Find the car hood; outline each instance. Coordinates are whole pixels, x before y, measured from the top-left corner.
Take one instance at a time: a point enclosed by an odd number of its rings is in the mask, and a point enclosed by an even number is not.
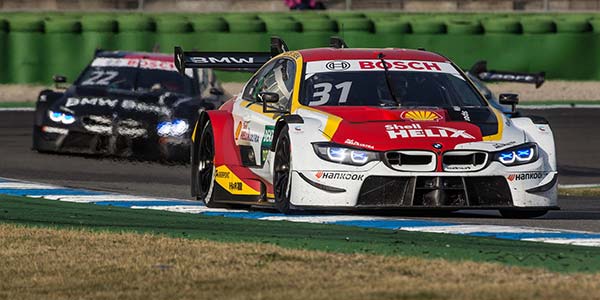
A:
[[[329,115],[328,122],[338,123],[334,131],[323,131],[333,142],[366,149],[381,151],[408,149],[417,150],[444,151],[454,149],[460,144],[479,142],[486,140],[499,140],[502,135],[504,118],[502,115],[486,107],[461,108],[455,107],[447,109],[439,108],[394,108],[362,107],[319,107],[318,110]]]
[[[167,117],[173,113],[171,108],[173,101],[179,98],[167,93],[158,93],[156,92],[144,93],[123,92],[115,91],[108,92],[104,89],[74,88],[67,91],[63,97],[52,105],[51,110],[68,112],[78,116],[98,115],[103,116],[117,116],[122,119],[125,118],[132,118],[136,119],[141,118],[150,121]]]

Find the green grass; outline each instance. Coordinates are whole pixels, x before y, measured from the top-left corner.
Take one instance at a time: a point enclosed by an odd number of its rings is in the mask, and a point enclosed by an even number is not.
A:
[[[327,251],[345,253],[358,253],[407,256],[429,258],[441,258],[451,260],[466,260],[480,262],[493,262],[517,266],[538,267],[559,272],[600,272],[600,250],[596,248],[513,241],[453,235],[370,229],[334,225],[248,220],[147,210],[135,210],[123,208],[53,201],[20,197],[2,196],[0,200],[0,222],[37,226],[63,228],[74,228],[159,234],[176,237],[211,240],[223,242],[249,242],[273,244],[288,248]]]
[[[26,101],[22,102],[0,102],[0,108],[31,108],[35,107],[35,101]]]

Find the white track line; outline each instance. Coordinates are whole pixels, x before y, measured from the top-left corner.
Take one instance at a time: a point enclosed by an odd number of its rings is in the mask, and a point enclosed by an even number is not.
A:
[[[30,183],[16,182],[0,182],[0,189],[63,189],[63,187],[49,185],[41,184]]]

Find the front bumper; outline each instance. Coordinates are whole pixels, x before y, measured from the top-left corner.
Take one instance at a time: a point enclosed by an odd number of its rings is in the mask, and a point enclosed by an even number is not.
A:
[[[347,170],[339,171],[305,170],[293,171],[292,176],[291,203],[297,207],[346,208],[366,209],[371,208],[432,208],[449,209],[516,208],[555,208],[557,204],[557,171],[545,171],[540,161],[529,165],[509,168],[495,162],[483,170],[475,172],[400,172],[392,170],[381,164],[365,171],[355,171]]]
[[[34,128],[34,148],[41,151],[71,153],[105,155],[112,155],[126,157],[131,157],[133,156],[146,159],[154,159],[167,156],[170,158],[180,156],[172,154],[179,154],[184,153],[182,160],[188,159],[189,153],[189,145],[185,145],[178,147],[173,147],[169,144],[165,145],[159,143],[157,138],[152,138],[147,135],[114,132],[99,132],[91,131],[81,128],[63,128],[44,126]]]

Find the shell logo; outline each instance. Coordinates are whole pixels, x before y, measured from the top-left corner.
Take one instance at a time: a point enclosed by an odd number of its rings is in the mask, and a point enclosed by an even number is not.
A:
[[[237,127],[235,131],[235,140],[238,140],[242,127],[242,122],[240,121],[237,126]]]
[[[442,119],[441,115],[433,111],[423,110],[413,110],[409,111],[404,111],[400,116],[403,120],[418,121],[438,121]]]

